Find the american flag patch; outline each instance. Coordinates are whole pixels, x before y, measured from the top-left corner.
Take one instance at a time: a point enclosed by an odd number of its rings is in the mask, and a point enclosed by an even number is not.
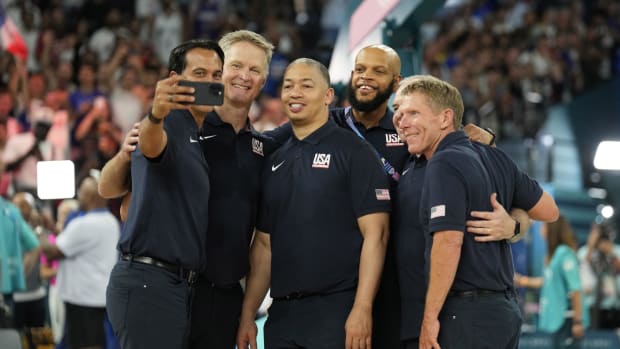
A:
[[[445,216],[445,205],[438,205],[431,208],[431,212],[430,217],[431,219]]]
[[[377,200],[381,200],[388,201],[390,200],[390,194],[388,189],[375,189],[375,192]]]

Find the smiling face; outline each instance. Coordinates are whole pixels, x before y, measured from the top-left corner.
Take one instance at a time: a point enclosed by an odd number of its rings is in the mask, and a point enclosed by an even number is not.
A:
[[[282,87],[281,99],[286,113],[293,125],[304,125],[323,122],[327,119],[328,111],[328,106],[332,102],[334,93],[318,67],[311,64],[301,63],[292,63],[286,70]]]
[[[430,104],[427,96],[420,92],[414,92],[407,95],[400,95],[398,98],[398,109],[394,118],[399,135],[403,141],[407,143],[408,151],[412,154],[424,154],[429,160],[440,141],[450,128],[452,121],[450,109],[435,110]]]
[[[225,50],[225,61],[223,77],[223,82],[225,86],[225,99],[234,105],[249,106],[258,96],[265,83],[268,70],[267,57],[264,50],[249,42],[245,41],[238,41]]]
[[[373,111],[386,103],[400,79],[400,61],[397,54],[390,48],[382,45],[364,47],[356,57],[355,66],[351,73],[351,80],[349,88],[349,101],[354,109],[365,112]]]

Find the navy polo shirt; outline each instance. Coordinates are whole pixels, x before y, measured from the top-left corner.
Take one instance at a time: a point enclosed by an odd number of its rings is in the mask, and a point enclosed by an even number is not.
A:
[[[253,130],[249,123],[237,134],[231,125],[222,121],[216,112],[212,112],[207,115],[203,126],[202,145],[210,171],[211,193],[209,200],[209,226],[207,238],[207,257],[206,276],[209,281],[224,285],[236,282],[247,274],[249,266],[249,249],[255,225],[260,188],[260,180],[264,159],[273,151],[275,142]]]
[[[354,124],[357,129],[364,137],[379,153],[383,157],[400,173],[409,155],[406,145],[400,140],[392,122],[393,114],[391,110],[387,109],[378,126],[367,129],[362,123],[354,121]],[[349,115],[352,117],[350,108],[331,108],[329,114],[331,119],[339,126],[353,132],[346,120]],[[290,123],[287,123],[274,130],[264,133],[272,138],[277,142],[282,144],[292,136],[292,129]],[[393,195],[396,191],[396,183],[390,176],[390,185]]]
[[[206,264],[206,242],[208,218],[208,199],[211,192],[208,177],[208,166],[201,148],[198,128],[194,119],[187,110],[173,110],[164,121],[164,128],[167,134],[167,145],[162,154],[156,159],[147,159],[138,149],[131,154],[132,196],[127,221],[123,228],[119,244],[119,252],[142,256],[147,256],[192,270],[203,270]]]
[[[432,235],[436,232],[449,230],[466,232],[466,219],[474,219],[468,214],[472,211],[491,211],[490,196],[495,190],[487,170],[471,142],[461,130],[449,134],[440,142],[435,153],[427,165],[420,214],[426,228],[426,232]],[[507,241],[476,243],[473,235],[468,233],[464,236],[458,268],[452,289],[458,291],[477,289],[498,290],[505,290],[512,287],[512,275],[497,267],[512,263],[512,259]]]
[[[398,187],[398,194],[394,205],[393,218],[392,240],[395,247],[401,299],[401,339],[409,339],[419,337],[425,302],[427,278],[425,263],[425,251],[430,248],[430,238],[425,238],[424,227],[419,215],[422,192],[427,161],[422,154],[420,157],[411,156],[402,172]]]
[[[271,296],[282,297],[296,292],[313,293],[330,293],[354,288],[357,284],[361,248],[363,240],[356,220],[360,217],[375,212],[390,212],[389,184],[381,165],[369,144],[353,134],[339,127],[332,119],[302,140],[292,137],[268,159],[263,170],[263,191],[257,228],[271,235],[272,262],[271,267]]]

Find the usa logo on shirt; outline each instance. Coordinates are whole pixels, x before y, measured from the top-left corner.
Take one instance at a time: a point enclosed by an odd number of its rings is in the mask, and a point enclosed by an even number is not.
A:
[[[403,146],[404,144],[396,133],[391,133],[393,134],[385,134],[386,145],[387,147],[398,146]]]
[[[255,138],[252,138],[251,144],[252,146],[252,151],[257,154],[261,156],[264,156],[263,147],[263,142]]]
[[[312,165],[313,168],[329,168],[331,156],[331,154],[315,153]]]

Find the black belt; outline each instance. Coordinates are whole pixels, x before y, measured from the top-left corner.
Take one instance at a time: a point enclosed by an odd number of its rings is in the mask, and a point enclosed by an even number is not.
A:
[[[323,292],[300,292],[296,291],[285,296],[271,298],[275,301],[284,301],[297,300],[312,297],[321,297],[343,292],[351,291],[355,290],[355,287],[342,290]]]
[[[154,266],[164,269],[174,274],[187,281],[189,285],[194,285],[198,279],[198,274],[196,271],[190,270],[168,263],[162,261],[151,257],[145,256],[138,256],[130,254],[121,254],[121,260],[142,264]]]
[[[507,295],[512,292],[508,290],[499,290],[477,289],[472,289],[474,290],[458,291],[453,290],[448,292],[448,297],[465,298],[478,297],[488,295],[497,295],[502,294]]]
[[[279,297],[274,297],[273,300],[276,301],[283,301],[296,300],[310,297],[327,295],[328,294],[317,292],[294,292],[290,294],[285,296]]]

